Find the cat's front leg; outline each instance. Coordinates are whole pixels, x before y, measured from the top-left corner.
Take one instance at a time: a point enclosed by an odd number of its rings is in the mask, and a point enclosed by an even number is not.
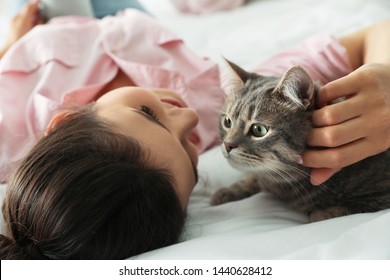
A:
[[[251,174],[246,174],[241,180],[226,188],[222,188],[215,192],[211,200],[211,205],[217,205],[233,201],[235,201],[252,196],[252,195],[261,191],[258,181],[255,175]]]

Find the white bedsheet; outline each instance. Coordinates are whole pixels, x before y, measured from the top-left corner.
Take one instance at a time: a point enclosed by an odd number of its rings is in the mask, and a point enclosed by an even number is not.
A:
[[[187,223],[183,241],[177,244],[140,255],[135,259],[374,259],[390,259],[390,209],[374,213],[353,215],[310,224],[307,223],[307,217],[290,209],[269,194],[261,193],[240,201],[212,207],[209,203],[211,194],[220,187],[227,186],[239,178],[240,173],[231,168],[221,154],[220,148],[216,147],[201,156],[199,166],[200,180],[193,193],[189,203]],[[179,14],[166,0],[140,0],[150,12],[169,28],[181,36],[192,50],[201,55],[217,60],[222,55],[245,67],[254,66],[280,50],[293,46],[308,36],[322,32],[330,32],[336,35],[341,35],[370,24],[390,17],[390,0],[329,0],[325,1],[311,0],[254,0],[244,7],[231,11],[200,16]],[[6,185],[0,185],[1,198]]]

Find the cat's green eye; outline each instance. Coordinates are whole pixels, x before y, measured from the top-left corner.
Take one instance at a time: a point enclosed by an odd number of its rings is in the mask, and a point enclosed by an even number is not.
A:
[[[231,119],[227,116],[225,116],[223,120],[223,123],[224,127],[229,128],[231,128],[232,124],[232,123]]]
[[[256,137],[264,137],[268,132],[268,127],[267,127],[264,125],[257,123],[252,125],[251,130],[252,135]]]

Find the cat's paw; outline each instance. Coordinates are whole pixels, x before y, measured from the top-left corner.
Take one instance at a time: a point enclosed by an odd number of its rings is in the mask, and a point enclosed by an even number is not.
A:
[[[215,192],[211,199],[211,205],[218,205],[222,204],[236,200],[236,196],[233,191],[229,188],[222,188]]]
[[[309,221],[311,222],[315,222],[324,220],[332,218],[339,217],[351,214],[350,212],[347,208],[341,207],[330,207],[332,208],[324,209],[319,209],[315,210],[309,214]]]

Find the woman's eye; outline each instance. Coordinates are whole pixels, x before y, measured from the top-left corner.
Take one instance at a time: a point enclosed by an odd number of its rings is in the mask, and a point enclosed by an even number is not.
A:
[[[251,130],[252,135],[256,137],[263,137],[267,134],[269,129],[264,125],[256,123],[252,125]]]
[[[224,118],[223,116],[222,122],[224,127],[229,128],[231,128],[232,124],[232,123],[231,119],[227,116],[225,116]]]
[[[142,105],[140,110],[151,117],[157,121],[158,121],[158,117],[157,116],[153,110],[146,106]]]

